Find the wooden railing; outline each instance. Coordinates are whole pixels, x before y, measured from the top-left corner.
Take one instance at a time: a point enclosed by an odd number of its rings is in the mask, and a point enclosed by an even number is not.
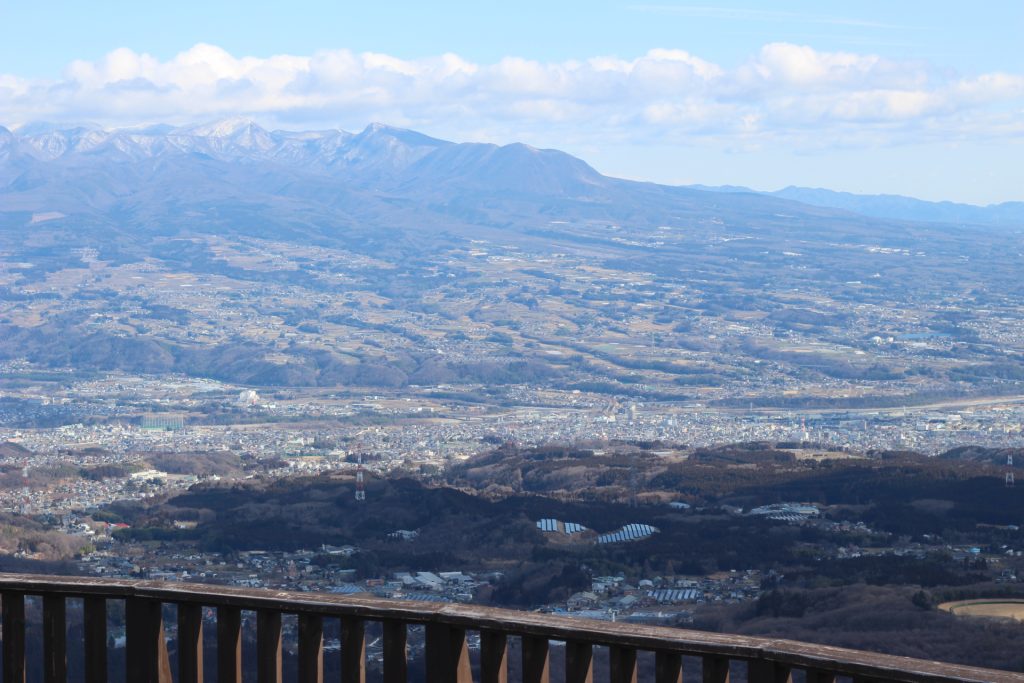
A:
[[[105,683],[108,679],[108,604],[123,600],[126,634],[125,671],[127,683],[169,683],[173,678],[164,626],[164,605],[176,605],[177,635],[177,680],[183,683],[203,681],[203,609],[216,610],[216,681],[234,683],[242,681],[242,612],[254,612],[257,626],[255,660],[256,680],[262,683],[282,682],[282,615],[297,615],[297,680],[303,683],[324,681],[324,620],[339,620],[342,683],[364,683],[366,676],[366,623],[381,624],[383,683],[405,683],[408,679],[407,626],[425,626],[425,676],[432,683],[507,683],[511,639],[520,639],[522,683],[550,683],[550,642],[564,642],[565,683],[593,683],[595,646],[607,647],[610,683],[638,683],[638,652],[653,652],[655,683],[682,683],[684,657],[699,657],[700,680],[706,683],[727,683],[731,671],[745,671],[750,683],[785,683],[801,670],[807,683],[824,683],[848,678],[854,681],[955,682],[1023,682],[1024,674],[976,668],[783,640],[587,620],[467,605],[372,599],[326,594],[256,590],[183,583],[1,574],[3,683],[26,681],[26,596],[42,597],[42,681],[60,683],[67,680],[66,599],[82,599],[84,664],[80,677],[88,683]],[[467,631],[480,633],[479,663],[474,673],[470,661]],[[687,681],[697,674],[688,670]]]

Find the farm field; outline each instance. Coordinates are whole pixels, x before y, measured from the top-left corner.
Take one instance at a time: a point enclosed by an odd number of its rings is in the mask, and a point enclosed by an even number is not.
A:
[[[968,600],[943,603],[939,605],[939,609],[947,611],[958,616],[970,616],[1008,618],[1019,621],[1024,620],[1024,600]]]

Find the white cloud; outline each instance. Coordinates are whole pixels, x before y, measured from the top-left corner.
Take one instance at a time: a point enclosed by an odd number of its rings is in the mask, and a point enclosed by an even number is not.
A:
[[[861,82],[872,77],[881,60],[877,56],[866,56],[843,52],[821,53],[809,47],[783,43],[772,43],[763,47],[758,57],[752,64],[753,71],[760,77],[769,82],[777,81],[788,86],[813,87]]]
[[[306,56],[237,57],[214,45],[199,44],[166,61],[122,48],[98,60],[71,62],[58,80],[35,80],[0,73],[0,121],[10,125],[34,120],[91,121],[114,126],[161,121],[175,123],[235,114],[249,115],[271,124],[357,125],[372,120],[421,127],[437,133],[475,131],[479,137],[554,140],[566,135],[582,145],[605,139],[646,141],[700,137],[746,144],[752,139],[798,140],[812,135],[814,147],[847,144],[852,138],[876,143],[913,141],[915,134],[930,139],[1020,134],[1019,120],[1010,113],[1024,107],[1024,75],[1003,73],[960,76],[922,62],[888,60],[875,55],[846,52],[824,52],[800,45],[772,42],[734,69],[716,64],[679,49],[655,49],[633,60],[601,55],[580,61],[544,62],[511,56],[489,64],[474,64],[455,54],[408,60],[385,54],[330,50]]]

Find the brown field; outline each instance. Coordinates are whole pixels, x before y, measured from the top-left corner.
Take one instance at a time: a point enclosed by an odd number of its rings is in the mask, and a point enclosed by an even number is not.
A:
[[[793,449],[788,451],[794,454],[797,460],[815,460],[838,459],[862,459],[866,457],[861,454],[838,451],[825,451],[809,449]]]
[[[938,609],[947,611],[959,616],[973,616],[1003,618],[1013,619],[1019,621],[1024,620],[1024,600],[1007,600],[995,599],[991,600],[973,600],[950,602],[940,604]]]

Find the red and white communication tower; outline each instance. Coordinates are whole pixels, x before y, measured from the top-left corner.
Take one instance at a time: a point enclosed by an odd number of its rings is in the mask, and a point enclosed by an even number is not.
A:
[[[363,466],[362,453],[360,453],[358,463],[356,474],[356,484],[355,499],[358,501],[365,501],[364,467]]]
[[[1013,460],[1012,454],[1008,452],[1007,457],[1007,471],[1005,475],[1005,483],[1006,487],[1014,487]]]

